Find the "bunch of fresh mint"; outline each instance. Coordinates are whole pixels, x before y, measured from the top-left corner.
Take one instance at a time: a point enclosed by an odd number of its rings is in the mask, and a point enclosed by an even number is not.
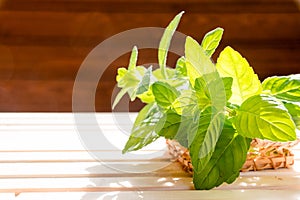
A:
[[[246,60],[236,51],[227,46],[220,54],[215,65],[211,60],[211,56],[220,42],[224,29],[218,28],[207,33],[200,44],[190,37],[186,37],[185,48],[185,56],[179,58],[175,68],[166,68],[167,53],[173,35],[183,13],[181,11],[171,22],[165,30],[161,40],[158,52],[159,68],[153,71],[152,67],[136,66],[138,51],[136,47],[133,48],[128,68],[119,68],[117,77],[118,87],[121,89],[116,98],[113,107],[117,104],[122,97],[127,93],[132,101],[138,98],[147,105],[140,111],[133,126],[131,135],[124,148],[123,153],[140,149],[161,137],[175,140],[185,147],[189,149],[194,172],[193,181],[196,189],[209,189],[218,186],[224,182],[231,183],[239,176],[239,172],[245,161],[251,140],[257,138],[283,142],[296,140],[296,127],[300,128],[300,75],[278,76],[267,78],[262,84]]]

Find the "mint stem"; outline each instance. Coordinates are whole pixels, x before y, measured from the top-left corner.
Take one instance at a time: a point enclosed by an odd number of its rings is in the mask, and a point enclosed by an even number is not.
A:
[[[225,108],[225,112],[231,117],[235,116],[236,115],[236,111],[235,110],[230,108],[226,106]]]

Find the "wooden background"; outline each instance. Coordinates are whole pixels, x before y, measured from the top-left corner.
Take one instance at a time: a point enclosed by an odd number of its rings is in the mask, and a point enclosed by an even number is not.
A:
[[[223,27],[225,31],[221,46],[214,56],[215,60],[221,49],[228,45],[239,51],[249,62],[259,76],[261,80],[270,75],[281,75],[293,73],[300,73],[299,67],[300,59],[300,16],[298,0],[205,0],[148,0],[144,1],[132,0],[23,0],[0,0],[0,111],[72,111],[72,90],[77,71],[85,58],[92,49],[104,40],[115,34],[129,29],[149,26],[156,27],[165,27],[174,16],[182,10],[186,11],[178,30],[199,40],[203,37],[204,33],[218,26]],[[111,111],[111,97],[115,82],[116,71],[119,66],[127,66],[129,54],[125,54],[116,60],[108,67],[100,81],[97,89],[95,106],[97,111]],[[156,62],[156,50],[145,50],[140,53],[139,63]],[[125,99],[122,106],[117,107],[118,111],[126,110],[137,111],[141,107],[141,103],[128,104]],[[169,65],[173,65],[176,56],[170,56]],[[84,99],[85,91],[81,91]]]

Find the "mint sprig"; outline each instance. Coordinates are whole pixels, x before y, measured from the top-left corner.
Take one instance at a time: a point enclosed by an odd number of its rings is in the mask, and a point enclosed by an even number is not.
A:
[[[245,58],[231,47],[227,47],[221,52],[216,64],[211,61],[211,57],[220,42],[223,32],[223,28],[216,28],[205,35],[200,45],[197,41],[190,37],[186,37],[185,50],[185,55],[178,60],[174,69],[166,66],[167,55],[171,40],[183,13],[181,11],[171,22],[164,32],[158,51],[159,69],[153,70],[152,67],[136,66],[138,51],[136,47],[133,48],[128,69],[119,68],[117,78],[118,85],[121,89],[114,102],[114,106],[118,103],[122,96],[127,93],[132,101],[137,98],[148,104],[139,113],[132,129],[132,133],[124,148],[123,153],[138,150],[149,144],[160,137],[176,140],[190,151],[191,159],[194,171],[193,180],[196,189],[210,189],[218,186],[225,182],[230,184],[239,176],[239,172],[246,158],[252,138],[258,138],[284,142],[296,139],[296,127],[300,127],[300,107],[299,103],[300,93],[300,75],[280,76],[267,78],[262,84]]]

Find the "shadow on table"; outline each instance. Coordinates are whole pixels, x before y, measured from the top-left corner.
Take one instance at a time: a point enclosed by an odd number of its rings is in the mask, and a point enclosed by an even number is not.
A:
[[[113,199],[144,199],[143,195],[143,191],[163,191],[170,187],[180,189],[191,189],[189,184],[191,175],[184,171],[179,163],[169,161],[169,165],[165,166],[165,167],[155,171],[149,172],[136,173],[132,172],[126,172],[118,170],[114,169],[110,166],[106,166],[102,163],[99,162],[97,165],[90,167],[86,169],[90,174],[89,179],[91,184],[86,186],[87,193],[80,199],[85,200],[91,200],[98,199],[96,200]],[[118,168],[119,170],[122,165],[124,168],[128,167],[128,163],[118,162]],[[150,162],[155,164],[155,161]],[[156,162],[160,162],[157,159]],[[145,166],[139,166],[142,168]],[[108,169],[104,169],[105,166]],[[146,165],[151,165],[149,164],[143,164]]]

